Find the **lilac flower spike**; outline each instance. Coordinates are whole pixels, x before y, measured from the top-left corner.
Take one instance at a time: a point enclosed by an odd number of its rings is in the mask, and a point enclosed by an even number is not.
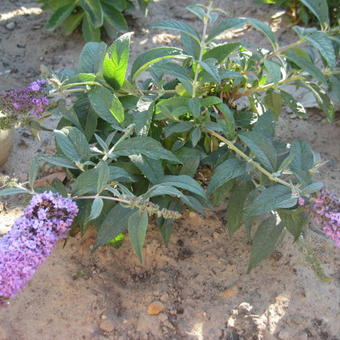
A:
[[[311,201],[310,209],[309,213],[316,222],[322,225],[322,229],[325,235],[331,238],[335,243],[336,247],[340,247],[340,200],[334,195],[327,192],[323,190],[317,194]]]
[[[0,238],[0,305],[5,303],[6,300],[15,296],[20,292],[32,277],[38,268],[51,253],[57,241],[65,237],[78,211],[76,203],[56,193],[46,192],[34,196],[21,217],[16,220],[11,230],[7,234]]]
[[[26,119],[30,119],[33,117],[41,117],[43,113],[48,109],[49,101],[45,95],[46,89],[46,80],[36,80],[23,89],[11,90],[0,93],[0,114],[0,129],[9,128],[17,123]]]

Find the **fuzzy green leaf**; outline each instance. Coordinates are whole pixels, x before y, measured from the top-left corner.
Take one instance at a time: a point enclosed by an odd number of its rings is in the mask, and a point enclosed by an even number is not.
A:
[[[79,66],[79,72],[84,73],[91,73],[95,74],[99,71],[103,61],[105,54],[107,46],[104,42],[87,42],[83,48],[80,55]]]
[[[130,240],[133,248],[137,256],[142,263],[143,263],[143,258],[142,249],[145,241],[146,233],[148,225],[148,216],[146,211],[142,213],[138,211],[137,211],[129,217],[128,222],[128,231]]]
[[[168,19],[156,23],[151,25],[152,30],[153,29],[172,30],[173,30],[181,32],[185,34],[186,34],[199,42],[199,35],[197,31],[194,28],[187,24],[173,19]]]
[[[128,156],[137,154],[141,154],[152,159],[166,159],[173,162],[180,163],[173,153],[168,150],[164,149],[160,143],[156,140],[150,137],[141,136],[139,137],[135,137],[125,140],[118,144],[114,151],[113,156]]]
[[[126,74],[129,60],[129,53],[131,33],[128,33],[123,35],[113,42],[111,46],[107,50],[103,63],[103,74],[104,78],[114,89],[118,90],[123,84],[126,78]]]
[[[300,207],[296,209],[285,210],[287,209],[281,209],[278,211],[282,222],[282,225],[294,236],[294,240],[296,241],[305,229],[308,219],[307,215],[304,208]]]
[[[117,126],[117,121],[120,122],[124,121],[124,108],[117,96],[108,89],[100,86],[97,86],[88,92],[88,96],[92,107],[97,114],[103,119],[109,123]]]
[[[137,210],[135,209],[126,208],[117,203],[110,211],[105,218],[100,227],[98,233],[96,242],[94,248],[98,247],[105,244],[114,238],[119,234],[125,231],[128,227],[128,220],[131,215]]]
[[[249,194],[254,187],[250,180],[242,180],[240,181],[236,181],[233,188],[231,195],[229,199],[227,212],[226,217],[227,222],[226,226],[229,231],[231,235],[240,228],[243,222],[243,208],[246,200]]]
[[[290,189],[282,185],[275,185],[265,189],[246,207],[246,213],[248,216],[264,214],[276,209],[283,208],[289,208],[295,206],[297,203],[297,198],[292,197],[292,193],[291,193]]]
[[[327,0],[297,0],[302,3],[314,14],[321,24],[322,25],[328,25],[329,27],[329,11],[328,7]]]
[[[133,81],[135,81],[140,74],[150,66],[155,63],[162,60],[172,58],[180,58],[182,59],[188,57],[183,50],[178,48],[172,47],[161,47],[159,48],[155,48],[147,51],[138,56],[132,66],[131,75]]]
[[[61,25],[62,25],[65,20],[70,16],[75,7],[75,1],[73,1],[73,2],[57,9],[51,16],[48,21],[46,25],[46,29],[49,30],[53,30],[57,28]]]
[[[276,225],[275,217],[271,216],[261,223],[257,230],[254,237],[252,246],[251,250],[250,259],[247,272],[249,273],[256,266],[270,255],[275,249],[280,239],[283,229],[282,225]]]
[[[246,173],[246,163],[237,159],[233,158],[232,159],[228,159],[221,164],[215,169],[212,177],[207,188],[207,193],[210,195],[217,189],[232,179],[242,176]]]
[[[244,142],[255,155],[259,162],[265,167],[272,172],[276,170],[277,166],[277,152],[275,148],[272,143],[271,139],[252,131],[239,134],[239,138]]]
[[[97,28],[101,27],[103,24],[103,20],[104,16],[103,11],[100,0],[80,0],[80,5],[86,13],[89,19],[91,25]]]

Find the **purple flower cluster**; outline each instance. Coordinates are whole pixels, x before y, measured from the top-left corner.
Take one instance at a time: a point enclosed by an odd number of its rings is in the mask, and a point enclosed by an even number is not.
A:
[[[0,305],[8,299],[17,295],[32,277],[38,268],[51,253],[58,240],[64,238],[78,212],[76,203],[56,193],[46,192],[34,196],[21,217],[16,220],[12,228],[7,234],[0,238]]]
[[[49,101],[45,94],[46,82],[45,80],[38,80],[33,82],[27,87],[23,89],[19,89],[6,91],[0,94],[0,111],[8,118],[12,118],[12,120],[18,120],[18,115],[30,115],[34,117],[41,117],[46,110],[49,104]]]
[[[309,208],[309,212],[313,219],[322,226],[322,229],[325,235],[326,235],[332,239],[337,247],[340,247],[340,200],[334,195],[323,190],[318,193],[311,199],[311,203]]]

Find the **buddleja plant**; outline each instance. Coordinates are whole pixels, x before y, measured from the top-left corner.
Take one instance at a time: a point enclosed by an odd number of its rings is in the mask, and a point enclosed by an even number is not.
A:
[[[188,10],[202,19],[202,34],[187,24],[174,20],[165,20],[153,25],[155,29],[175,30],[180,33],[184,48],[162,47],[151,49],[138,56],[128,71],[131,34],[124,34],[109,47],[104,43],[87,43],[81,53],[79,68],[54,75],[50,80],[56,94],[74,95],[74,104],[68,108],[61,100],[59,107],[62,117],[54,134],[57,150],[55,155],[39,155],[39,161],[65,168],[68,175],[67,184],[56,180],[48,189],[76,199],[80,210],[73,227],[83,232],[92,224],[99,230],[95,247],[106,244],[127,231],[136,254],[142,261],[142,251],[150,215],[156,215],[155,220],[165,241],[169,241],[174,219],[187,207],[205,215],[205,210],[229,198],[226,227],[232,235],[243,225],[252,244],[249,271],[273,251],[287,230],[297,241],[306,229],[308,217],[305,208],[322,187],[322,183],[314,181],[313,177],[322,163],[319,155],[313,151],[308,143],[298,140],[287,144],[275,138],[275,125],[285,105],[299,115],[305,115],[304,107],[285,89],[287,84],[306,88],[314,94],[321,108],[331,121],[334,116],[334,110],[327,92],[338,80],[338,72],[335,68],[337,41],[333,32],[295,27],[298,37],[297,41],[282,48],[268,25],[255,19],[240,18],[218,19],[220,12],[211,1],[206,5],[189,6]],[[242,42],[219,42],[218,37],[221,33],[248,25],[262,32],[271,44],[271,49],[250,49]],[[1,194],[33,192],[40,162],[33,162],[29,178],[30,190],[24,187],[5,189]],[[142,72],[150,77],[139,82]],[[317,51],[321,67],[316,66]]]
[[[271,4],[278,5],[288,10],[288,15],[293,19],[295,23],[301,23],[305,25],[309,25],[313,23],[319,23],[320,25],[337,26],[340,22],[339,5],[337,0],[313,0],[315,1],[307,0],[256,0],[256,2],[267,4]]]
[[[44,4],[42,8],[53,12],[47,23],[46,28],[49,30],[53,30],[63,25],[64,34],[69,35],[79,26],[82,28],[83,36],[86,41],[101,41],[101,29],[104,28],[108,36],[112,38],[116,38],[117,32],[122,32],[127,31],[128,26],[125,18],[123,12],[134,7],[133,2],[129,0],[117,0],[113,1],[107,0],[36,0]],[[139,8],[145,12],[147,7],[151,0],[138,0]]]

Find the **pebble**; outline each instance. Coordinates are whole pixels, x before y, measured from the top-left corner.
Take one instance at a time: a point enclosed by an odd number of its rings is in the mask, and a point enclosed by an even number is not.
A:
[[[165,309],[164,305],[160,302],[157,301],[153,302],[148,306],[147,314],[150,315],[157,315],[164,311]]]
[[[235,296],[238,292],[238,288],[236,287],[232,287],[230,288],[225,290],[220,293],[221,298],[222,297],[229,298]]]
[[[112,322],[113,321],[108,320],[104,320],[100,323],[99,327],[102,331],[107,332],[112,332],[114,330],[114,326]]]
[[[14,22],[10,22],[5,25],[6,29],[11,31],[15,29],[16,25],[16,23]]]

